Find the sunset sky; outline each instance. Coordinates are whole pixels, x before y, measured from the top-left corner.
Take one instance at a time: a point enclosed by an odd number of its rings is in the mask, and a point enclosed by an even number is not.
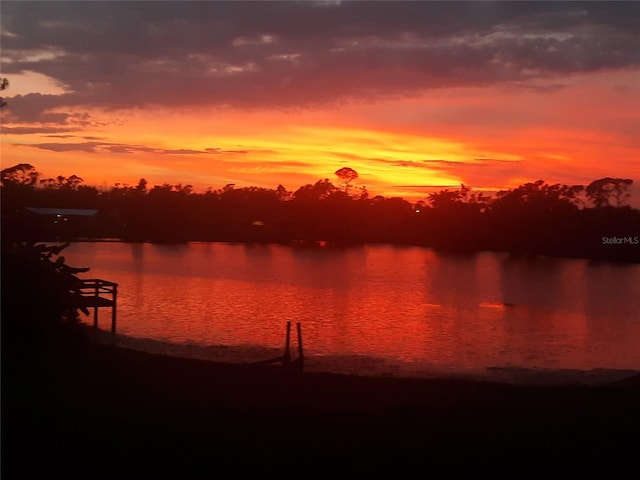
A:
[[[10,79],[2,115],[2,167],[30,162],[46,177],[77,174],[88,184],[108,188],[117,182],[135,185],[144,176],[150,185],[168,183],[192,184],[197,192],[230,184],[275,188],[279,183],[291,190],[326,177],[338,185],[334,172],[345,165],[358,171],[357,185],[366,186],[371,195],[400,196],[410,200],[424,199],[429,192],[462,183],[490,191],[541,179],[551,183],[584,184],[605,176],[630,178],[640,182],[640,2],[310,2],[1,2],[1,76]]]

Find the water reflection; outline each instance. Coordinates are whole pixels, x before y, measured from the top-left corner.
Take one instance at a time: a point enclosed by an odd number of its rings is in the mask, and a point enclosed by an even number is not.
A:
[[[426,265],[426,292],[431,298],[427,301],[436,305],[444,305],[455,308],[464,308],[476,304],[475,287],[477,282],[475,266],[475,258],[471,256],[445,256],[429,255]],[[466,295],[458,294],[462,289]]]
[[[285,321],[302,321],[306,346],[310,355],[339,356],[365,355],[394,360],[418,368],[475,369],[496,366],[563,368],[640,368],[640,265],[590,264],[584,261],[537,258],[513,258],[503,254],[445,255],[417,247],[370,246],[354,248],[292,248],[274,245],[243,245],[198,243],[167,245],[104,243],[77,243],[68,248],[68,264],[92,267],[87,276],[102,277],[119,283],[119,329],[129,336],[173,342],[203,345],[282,347]]]
[[[561,276],[562,270],[562,262],[569,262],[564,260],[543,257],[537,258],[528,257],[522,258],[507,257],[501,262],[500,275],[501,289],[503,296],[503,304],[515,306],[525,306],[536,310],[555,309],[563,305],[563,284]]]
[[[588,274],[584,276],[585,325],[588,344],[599,346],[603,344],[617,346],[611,352],[618,364],[626,364],[628,352],[638,348],[640,335],[640,320],[637,315],[640,310],[640,271],[615,264],[590,264],[586,269]],[[599,354],[598,350],[593,354]]]

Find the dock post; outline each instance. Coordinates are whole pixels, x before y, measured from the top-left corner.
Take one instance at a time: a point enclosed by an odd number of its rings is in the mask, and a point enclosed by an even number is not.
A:
[[[286,333],[285,350],[283,358],[283,363],[289,363],[290,361],[290,339],[291,323],[292,322],[288,321],[286,327]]]
[[[113,285],[113,295],[112,316],[111,329],[112,333],[116,333],[116,325],[117,307],[116,309],[117,301],[117,285]]]
[[[298,351],[298,360],[300,365],[300,369],[302,370],[304,363],[303,344],[301,330],[301,323],[297,322],[297,329]]]
[[[98,328],[98,305],[94,306],[94,328]],[[99,297],[99,286],[97,281],[94,286],[94,295],[96,298]]]

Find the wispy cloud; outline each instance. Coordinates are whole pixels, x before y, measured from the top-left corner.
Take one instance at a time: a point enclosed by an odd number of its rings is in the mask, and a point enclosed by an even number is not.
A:
[[[16,144],[22,146],[30,147],[57,152],[68,152],[73,151],[96,154],[105,152],[119,154],[150,153],[160,155],[205,155],[228,154],[243,154],[248,152],[239,150],[223,150],[219,148],[206,148],[202,150],[186,149],[170,149],[154,148],[141,145],[123,144],[91,141],[86,142],[50,143]]]
[[[76,130],[72,128],[60,127],[39,126],[27,127],[19,127],[3,126],[1,130],[1,134],[21,135],[44,134],[49,134],[69,132]],[[72,135],[45,135],[47,136],[54,137],[55,136],[61,138],[72,137]]]

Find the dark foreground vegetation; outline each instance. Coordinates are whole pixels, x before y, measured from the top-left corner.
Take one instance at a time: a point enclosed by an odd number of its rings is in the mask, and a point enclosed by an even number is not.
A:
[[[433,193],[425,201],[412,204],[400,198],[370,197],[365,189],[351,186],[358,173],[346,167],[336,172],[342,185],[338,188],[327,179],[303,186],[292,192],[281,186],[275,189],[253,187],[236,188],[232,185],[198,194],[190,186],[166,184],[149,188],[144,178],[135,186],[117,185],[105,192],[84,184],[76,175],[43,180],[32,165],[20,164],[2,171],[2,212],[3,234],[39,240],[53,240],[82,238],[117,238],[126,241],[176,242],[189,241],[274,242],[280,243],[325,241],[339,245],[370,243],[389,243],[428,246],[443,250],[468,252],[486,250],[625,261],[640,261],[640,211],[627,206],[631,179],[602,178],[585,187],[533,182],[489,197],[464,187]],[[82,216],[67,212],[59,217],[34,213],[29,207],[96,210],[95,215]]]
[[[65,265],[59,249],[22,243],[2,245],[2,479],[45,478],[92,479],[240,477],[247,473],[263,477],[286,476],[317,478],[350,475],[395,478],[407,475],[440,478],[635,478],[640,472],[637,454],[640,444],[640,383],[637,376],[608,386],[518,386],[454,380],[416,380],[286,372],[279,370],[164,357],[94,343],[77,320],[77,311],[66,307],[74,286],[76,270]]]

